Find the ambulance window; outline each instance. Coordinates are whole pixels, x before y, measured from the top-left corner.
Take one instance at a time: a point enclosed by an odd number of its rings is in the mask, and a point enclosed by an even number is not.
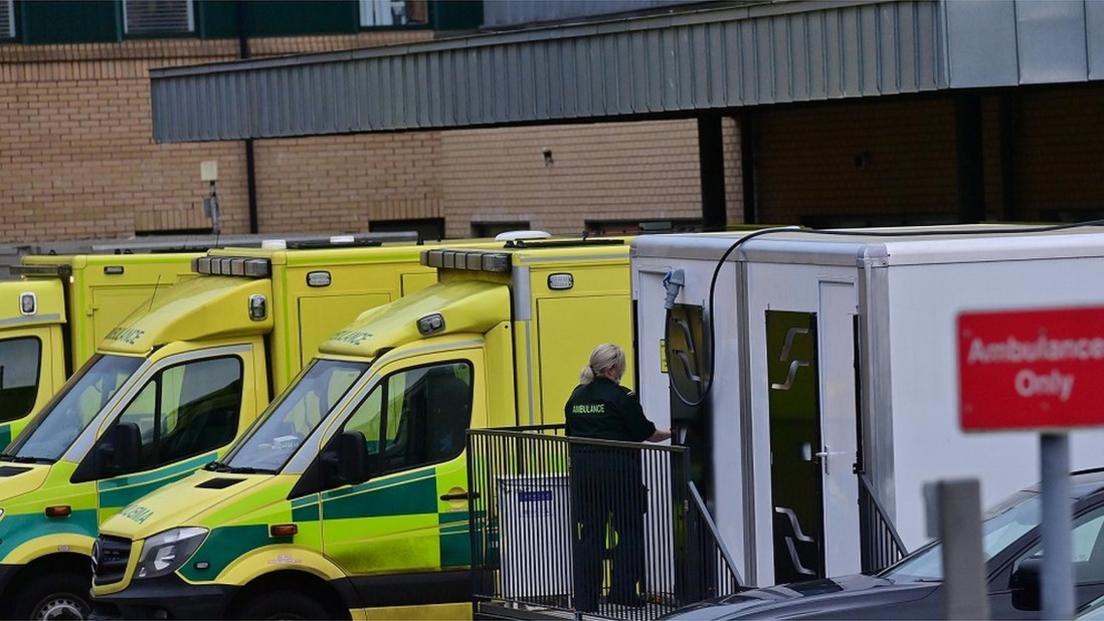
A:
[[[40,366],[41,342],[36,337],[24,337],[0,341],[0,423],[22,418],[30,413],[37,397]]]
[[[157,390],[157,383],[152,381],[147,383],[126,409],[121,418],[121,422],[133,423],[137,425],[141,435],[142,443],[142,450],[141,463],[147,463],[153,459],[151,452],[153,448],[155,415],[154,411],[156,402]]]
[[[375,454],[379,452],[379,442],[381,419],[381,399],[383,390],[377,386],[360,405],[346,423],[344,430],[361,432],[364,436],[369,454]]]
[[[369,443],[369,453],[378,455],[376,473],[386,473],[446,461],[459,455],[463,450],[466,431],[470,423],[472,403],[472,368],[468,362],[453,362],[405,370],[387,377],[382,386],[370,395],[346,425],[346,430],[361,431]],[[381,421],[378,413],[381,408],[383,415]]]
[[[319,359],[306,368],[276,402],[270,404],[246,437],[225,460],[228,467],[259,472],[276,472],[284,466],[301,444],[313,431],[369,366],[364,363],[358,363]]]
[[[96,355],[85,364],[35,417],[31,424],[8,450],[20,457],[50,461],[57,460],[141,365],[144,359],[137,357],[111,356]]]
[[[161,371],[148,382],[139,394],[127,407],[116,423],[134,423],[141,430],[142,446],[139,470],[155,467],[213,450],[231,442],[236,435],[242,398],[242,364],[239,358],[231,356],[194,361],[169,367]]]

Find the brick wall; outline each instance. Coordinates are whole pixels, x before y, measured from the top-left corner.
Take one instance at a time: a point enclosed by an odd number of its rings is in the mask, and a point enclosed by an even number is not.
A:
[[[696,218],[701,214],[696,125],[693,121],[659,122],[259,140],[255,144],[259,222],[262,231],[363,231],[372,220],[444,217],[450,236],[469,236],[472,222],[521,221],[559,233],[579,233],[588,219]],[[158,145],[151,139],[148,70],[153,67],[233,60],[238,54],[238,41],[176,39],[76,45],[0,45],[0,158],[0,242],[65,238],[126,236],[134,233],[207,227],[200,205],[207,190],[197,174],[201,160],[219,161],[219,194],[224,232],[248,231],[244,149],[241,142]],[[319,37],[251,39],[251,52],[257,57],[398,43],[433,36],[427,30]],[[730,218],[738,220],[742,214],[738,132],[734,122],[725,121]],[[554,161],[546,166],[541,149],[551,148]]]
[[[1100,114],[1104,107],[1104,85],[1090,85],[1027,91],[1018,94],[1016,121],[1018,140],[1015,162],[1011,170],[1016,192],[1016,211],[1022,218],[1035,219],[1044,216],[1057,216],[1065,219],[1104,218],[1104,117]]]
[[[581,233],[585,220],[700,218],[701,210],[697,131],[695,121],[667,121],[640,123],[618,123],[548,127],[448,131],[441,136],[442,187],[450,236],[469,235],[469,222],[524,221],[534,227],[557,233]],[[546,162],[542,151],[549,148],[552,162]]]
[[[9,241],[129,234],[141,226],[156,227],[156,213],[174,217],[199,198],[198,161],[211,154],[225,161],[228,175],[234,175],[239,145],[155,146],[151,138],[147,70],[159,62],[153,46],[118,45],[121,53],[111,56],[105,46],[1,46],[0,51],[0,165],[4,182],[0,191],[0,240]],[[228,183],[224,190],[228,205],[241,204],[242,189]],[[231,207],[225,215],[232,226],[239,226],[244,213]],[[73,47],[87,48],[82,52],[100,60],[74,61],[66,57],[78,52]],[[192,56],[197,60],[219,60],[220,56]]]
[[[125,236],[135,232],[208,226],[199,208],[206,189],[199,179],[199,162],[216,158],[220,165],[219,194],[225,232],[244,232],[248,227],[244,151],[241,143],[209,143],[182,145],[157,145],[151,138],[148,71],[151,67],[232,60],[238,52],[237,40],[206,41],[180,39],[98,44],[29,46],[0,44],[0,197],[0,242],[50,239]],[[259,56],[397,43],[432,36],[426,30],[325,37],[254,39],[253,54]]]
[[[755,114],[756,191],[759,221],[766,223],[799,223],[803,217],[855,216],[859,219],[873,215],[956,211],[953,106],[949,99],[931,99],[836,103],[772,109]]]
[[[471,236],[473,223],[528,222],[532,227],[565,234],[582,232],[586,220],[698,218],[700,213],[697,131],[694,121],[666,121],[662,122],[598,124],[267,140],[257,141],[258,199],[263,207],[261,229],[272,231],[306,227],[318,230],[363,230],[371,220],[445,217],[448,237]],[[731,156],[726,162],[731,218],[741,218],[739,138],[735,123],[728,120],[725,133]],[[546,164],[543,149],[550,149],[552,161]]]
[[[266,231],[364,231],[371,220],[407,219],[439,217],[443,216],[440,171],[441,134],[437,132],[404,133],[266,140],[256,141],[257,188],[261,230]]]
[[[864,220],[891,223],[906,215],[914,221],[924,221],[922,214],[955,214],[957,210],[953,100],[948,96],[821,104],[764,110],[755,114],[756,178],[760,222],[789,223],[832,215],[841,224]],[[1104,124],[1098,111],[1104,108],[1104,86],[1097,84],[1024,89],[982,95],[982,172],[987,217],[994,220],[1073,220],[1104,217]],[[1011,121],[1002,135],[1002,105],[1011,111]]]

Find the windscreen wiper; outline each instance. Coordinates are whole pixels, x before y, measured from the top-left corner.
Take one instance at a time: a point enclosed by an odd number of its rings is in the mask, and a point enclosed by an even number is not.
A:
[[[277,471],[272,469],[254,468],[252,467],[242,466],[240,467],[229,467],[228,472],[235,474],[276,474]]]
[[[230,467],[226,464],[220,461],[216,460],[209,463],[205,465],[203,469],[208,471],[221,472],[230,472]]]
[[[260,469],[246,466],[238,467],[231,466],[221,461],[213,461],[204,466],[205,470],[222,473],[243,474],[276,474],[276,470],[264,469]]]
[[[0,461],[6,461],[16,463],[36,463],[51,464],[56,462],[56,460],[47,458],[38,457],[22,456],[5,453],[0,453]]]

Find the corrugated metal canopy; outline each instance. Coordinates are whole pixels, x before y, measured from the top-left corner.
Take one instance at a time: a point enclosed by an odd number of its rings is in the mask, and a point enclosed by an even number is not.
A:
[[[709,9],[440,40],[408,45],[151,71],[154,138],[161,143],[405,130],[434,129],[692,115],[695,111],[755,105],[912,93],[942,89],[1045,81],[1046,74],[1061,75],[1061,81],[1099,77],[1104,63],[1104,46],[1093,44],[1104,25],[1104,3],[1055,0],[1050,11],[1024,2],[951,3],[919,1],[816,2],[802,0]],[[1072,59],[1076,46],[1067,40],[1080,24],[1083,56]],[[1058,49],[1045,43],[1050,38],[1063,40]]]

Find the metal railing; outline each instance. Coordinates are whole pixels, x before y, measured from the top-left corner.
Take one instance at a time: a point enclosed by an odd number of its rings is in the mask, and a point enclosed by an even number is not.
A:
[[[742,580],[737,570],[734,559],[721,538],[714,522],[694,482],[688,482],[690,502],[688,521],[687,555],[690,563],[700,569],[696,574],[697,582],[687,585],[686,591],[690,599],[697,601],[733,594],[741,590]]]
[[[907,549],[884,508],[877,498],[869,481],[863,473],[858,475],[859,485],[860,552],[861,556],[861,566],[863,574],[874,574],[897,562],[907,554]]]
[[[539,613],[647,621],[709,596],[733,592],[739,585],[728,554],[717,540],[715,528],[689,483],[689,456],[687,448],[564,437],[561,425],[523,428],[470,430],[468,440],[473,590],[479,616],[527,618]]]

